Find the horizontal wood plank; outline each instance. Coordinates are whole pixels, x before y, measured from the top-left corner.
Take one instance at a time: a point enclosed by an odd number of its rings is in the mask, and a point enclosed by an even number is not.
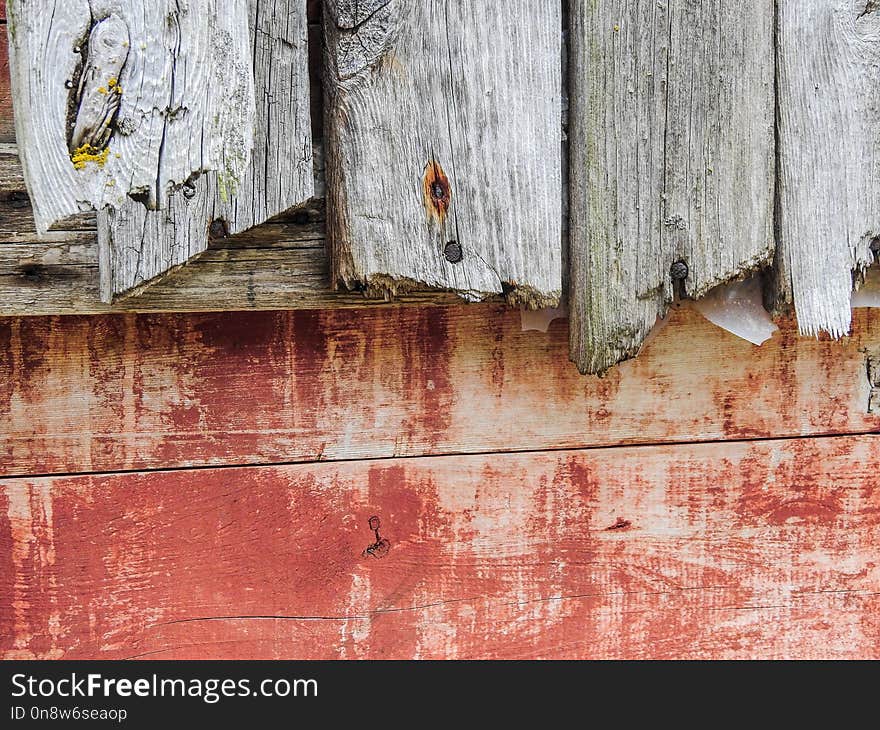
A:
[[[690,309],[678,308],[637,359],[613,369],[605,378],[581,377],[566,356],[567,322],[557,319],[546,333],[521,331],[520,313],[498,305],[286,312],[0,319],[0,474],[34,474],[387,457],[691,441],[870,432],[880,431],[880,412],[867,413],[871,392],[865,353],[880,353],[880,311],[856,310],[854,336],[840,343],[798,337],[792,320],[759,348],[712,325]],[[281,251],[276,265],[290,265],[291,251]]]
[[[113,304],[102,303],[99,292],[98,246],[93,215],[84,215],[49,233],[45,240],[38,240],[18,159],[12,146],[4,153],[0,146],[0,316],[21,315],[86,314],[135,311],[141,312],[300,309],[384,306],[390,302],[366,298],[358,292],[333,291],[330,283],[329,262],[324,242],[324,220],[323,201],[317,200],[310,206],[236,236],[212,240],[208,251],[140,294]],[[427,290],[409,292],[395,297],[394,304],[459,303],[463,300],[448,291]]]
[[[0,481],[0,649],[5,658],[597,658],[877,658],[880,635],[880,575],[876,558],[880,542],[880,438],[863,436],[508,455],[440,457],[389,461]],[[378,517],[378,539],[368,522]]]

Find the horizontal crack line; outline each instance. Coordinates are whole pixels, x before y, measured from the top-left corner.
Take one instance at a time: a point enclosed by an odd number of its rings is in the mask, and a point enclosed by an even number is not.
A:
[[[312,458],[259,462],[240,462],[224,464],[207,464],[103,470],[35,473],[16,473],[0,475],[0,485],[12,480],[110,476],[132,474],[187,472],[252,468],[272,468],[332,464],[338,465],[390,461],[422,459],[466,458],[486,456],[511,456],[546,453],[583,452],[604,450],[641,449],[729,444],[753,444],[823,439],[866,438],[880,435],[880,430],[875,431],[827,432],[802,435],[754,437],[749,438],[654,441],[646,442],[605,444],[574,446],[552,446],[532,448],[489,450],[459,451],[395,455],[367,456],[355,458]]]

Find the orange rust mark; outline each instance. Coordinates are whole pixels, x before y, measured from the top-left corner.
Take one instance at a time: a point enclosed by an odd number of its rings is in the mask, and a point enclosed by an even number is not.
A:
[[[441,224],[445,220],[451,201],[451,187],[448,179],[440,164],[435,159],[431,159],[426,165],[423,180],[423,184],[425,207],[429,217],[435,217]]]

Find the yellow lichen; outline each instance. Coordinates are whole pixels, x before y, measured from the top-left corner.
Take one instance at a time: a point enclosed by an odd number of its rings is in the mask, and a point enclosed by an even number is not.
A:
[[[108,82],[108,87],[111,88],[115,87],[117,84],[117,80],[114,76],[114,78],[110,78]]]
[[[103,167],[106,162],[109,152],[109,148],[104,148],[103,150],[99,150],[86,143],[75,150],[71,155],[71,160],[76,170],[83,170],[89,162],[95,162],[99,167]]]
[[[97,91],[101,94],[105,94],[105,96],[108,92],[107,88],[103,86],[102,86],[97,89]]]

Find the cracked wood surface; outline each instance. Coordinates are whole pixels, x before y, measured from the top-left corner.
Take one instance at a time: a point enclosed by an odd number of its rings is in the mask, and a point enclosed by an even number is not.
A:
[[[16,135],[39,233],[88,207],[120,206],[133,194],[151,208],[165,208],[168,190],[207,170],[220,170],[230,187],[237,185],[249,160],[253,143],[254,97],[246,0],[194,0],[182,6],[175,0],[53,0],[49,3],[19,0],[8,9],[7,28],[10,46],[10,70],[16,109]]]
[[[686,264],[682,293],[697,298],[716,285],[768,264],[773,254],[774,131],[774,4],[759,0],[731,4],[686,2],[639,2],[622,10],[611,0],[578,1],[570,9],[569,151],[570,196],[571,356],[582,372],[600,372],[637,353],[650,329],[672,301],[676,289],[669,270],[676,261]]]
[[[0,146],[0,316],[19,315],[86,314],[129,311],[198,311],[388,307],[388,303],[345,291],[333,291],[330,285],[329,263],[325,245],[323,201],[314,200],[304,207],[233,237],[212,240],[208,250],[180,269],[157,281],[139,295],[110,304],[101,301],[98,289],[98,252],[94,215],[82,215],[64,222],[64,230],[54,230],[38,239],[14,146]],[[434,290],[422,290],[401,294],[393,305],[461,303],[456,295]]]
[[[533,305],[555,305],[562,289],[561,223],[562,211],[561,156],[561,1],[506,0],[496,4],[421,0],[325,0],[324,19],[327,46],[325,66],[328,208],[334,282],[376,293],[401,291],[418,284],[454,290],[469,300],[504,292],[511,299]]]
[[[777,56],[779,73],[779,239],[776,260],[777,306],[794,303],[801,332],[814,335],[823,330],[838,338],[847,334],[850,327],[850,303],[854,280],[858,281],[864,269],[874,261],[872,244],[880,234],[880,64],[880,15],[875,4],[861,0],[831,0],[807,2],[780,0]]]
[[[876,562],[880,517],[880,439],[863,436],[519,454],[435,457],[387,461],[0,480],[0,651],[4,658],[316,659],[333,658],[877,658],[880,641],[880,575]],[[386,550],[367,550],[377,544],[370,518],[378,517]]]
[[[168,193],[163,210],[150,211],[133,199],[98,214],[98,234],[101,262],[101,298],[108,303],[118,296],[134,293],[208,249],[210,224],[216,220],[222,231],[233,234],[242,232],[307,200],[314,194],[311,125],[309,111],[308,41],[305,3],[294,0],[264,2],[249,0],[250,52],[257,103],[253,153],[238,182],[228,180],[226,174],[212,171]]]
[[[682,442],[880,432],[880,411],[876,407],[876,368],[869,356],[880,353],[880,310],[856,310],[853,336],[841,342],[799,338],[793,320],[781,321],[781,329],[760,349],[714,326],[690,309],[676,307],[640,357],[600,377],[582,378],[566,359],[567,322],[555,320],[548,333],[522,332],[519,313],[498,305],[484,305],[356,310],[0,319],[0,475],[14,475],[393,457]]]

